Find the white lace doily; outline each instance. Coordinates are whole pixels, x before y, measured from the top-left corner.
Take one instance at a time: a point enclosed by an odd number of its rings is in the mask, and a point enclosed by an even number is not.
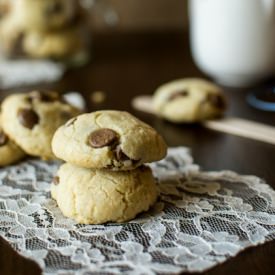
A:
[[[65,71],[65,67],[58,63],[50,61],[44,60],[7,60],[0,58],[0,89],[8,89],[20,86],[29,85],[34,85],[43,82],[43,83],[52,82],[59,80],[63,75]]]
[[[230,171],[212,172],[200,172],[198,166],[194,165],[187,149],[182,147],[170,149],[166,159],[152,165],[154,174],[158,180],[161,193],[159,201],[151,211],[140,215],[134,220],[125,224],[87,225],[76,224],[71,220],[63,217],[49,193],[50,183],[58,167],[58,163],[50,163],[34,160],[27,161],[16,166],[0,169],[0,234],[18,251],[25,256],[33,259],[41,266],[45,274],[132,274],[169,274],[192,271],[203,271],[235,255],[245,248],[256,245],[275,238],[275,192],[259,178],[252,176],[242,176]]]

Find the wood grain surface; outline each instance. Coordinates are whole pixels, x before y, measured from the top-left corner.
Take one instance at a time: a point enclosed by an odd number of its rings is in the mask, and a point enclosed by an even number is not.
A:
[[[157,129],[163,135],[170,146],[184,145],[190,147],[195,160],[204,170],[221,170],[230,169],[242,174],[252,174],[264,178],[275,189],[275,146],[273,145],[206,129],[198,125],[175,125],[159,119],[152,115],[132,110],[131,103],[132,98],[140,94],[151,94],[161,84],[170,80],[182,77],[203,76],[193,64],[188,43],[188,35],[183,33],[163,33],[159,33],[113,34],[94,36],[94,46],[92,50],[93,58],[91,64],[79,69],[69,71],[62,80],[57,83],[49,85],[40,85],[31,88],[49,88],[56,89],[61,92],[72,91],[79,91],[84,95],[87,101],[89,110],[110,109],[128,110]],[[263,245],[243,251],[236,257],[204,273],[214,275],[245,274],[254,275],[258,274],[269,275],[275,274],[275,240]],[[256,110],[246,104],[246,94],[254,89],[265,88],[263,84],[249,89],[225,89],[230,105],[227,115],[253,120],[275,126],[275,114]],[[11,250],[10,246],[1,240],[0,245],[0,274],[40,274],[40,271],[34,263],[23,258]],[[106,101],[100,104],[93,103],[90,99],[91,92],[101,90],[107,94]],[[3,97],[12,91],[1,91],[0,96]],[[23,91],[27,89],[16,89],[16,91]],[[268,83],[275,83],[271,78]]]

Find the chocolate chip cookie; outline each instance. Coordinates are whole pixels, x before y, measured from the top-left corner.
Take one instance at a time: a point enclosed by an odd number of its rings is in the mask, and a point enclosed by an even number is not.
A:
[[[55,158],[51,149],[51,143],[52,137],[57,128],[72,117],[78,115],[80,111],[74,107],[63,101],[62,97],[57,92],[49,92],[36,91],[26,94],[13,94],[5,99],[2,104],[2,125],[5,132],[26,152],[30,155],[37,156],[46,159],[51,159]]]
[[[197,122],[221,116],[224,112],[226,108],[226,100],[220,87],[206,80],[193,78],[188,78],[186,79],[181,79],[170,82],[159,87],[156,91],[153,98],[153,103],[155,111],[159,116],[176,123],[188,123]]]
[[[20,149],[18,145],[13,142],[3,130],[1,127],[1,116],[0,119],[0,167],[12,164],[18,161],[24,157],[25,155],[25,153]]]
[[[143,166],[134,170],[128,171],[119,171],[115,172],[104,169],[97,170],[81,168],[68,163],[61,166],[53,182],[51,190],[52,196],[56,201],[64,216],[75,219],[78,223],[91,224],[99,224],[111,221],[114,222],[123,222],[134,218],[139,213],[148,210],[150,206],[154,204],[158,195],[158,190],[150,168]]]
[[[84,114],[72,119],[58,129],[53,138],[52,145],[53,151],[57,157],[65,161],[82,167],[99,169],[100,168],[106,168],[114,170],[130,170],[135,168],[144,163],[148,163],[162,159],[166,154],[167,147],[163,139],[153,128],[139,120],[127,112],[115,111],[100,111],[87,114]]]
[[[86,26],[82,24],[67,27],[60,30],[55,30],[44,32],[37,30],[33,30],[25,31],[20,28],[16,28],[11,24],[6,24],[10,21],[0,23],[0,35],[1,49],[5,55],[14,58],[27,56],[31,58],[46,59],[48,58],[56,60],[83,60],[88,59],[88,54],[87,50],[89,46],[87,38],[83,34],[86,30]]]
[[[8,23],[6,24],[12,25],[15,29],[19,28],[23,31],[35,30],[46,31],[63,28],[74,21],[76,16],[78,16],[79,6],[79,2],[75,0],[25,0],[23,1],[10,1],[9,15],[7,19]]]
[[[88,45],[87,44],[86,37],[83,36],[83,31],[86,27],[79,25],[67,28],[60,30],[48,32],[30,31],[24,35],[21,46],[24,53],[25,54],[33,58],[49,58],[58,60],[61,59],[65,59],[74,57],[77,55],[84,55]]]
[[[0,19],[2,18],[0,26],[0,41],[1,51],[7,56],[11,58],[15,58],[27,56],[34,58],[51,58],[60,60],[69,58],[68,62],[72,60],[83,62],[88,58],[87,47],[89,46],[87,37],[83,37],[83,30],[87,29],[85,20],[85,16],[79,16],[84,12],[80,7],[79,1],[75,0],[32,0],[16,1],[0,0]]]

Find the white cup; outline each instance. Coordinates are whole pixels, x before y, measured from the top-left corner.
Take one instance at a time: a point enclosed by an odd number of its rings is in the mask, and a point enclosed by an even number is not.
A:
[[[252,85],[262,80],[275,74],[275,0],[189,0],[189,4],[191,43],[192,54],[196,63],[201,70],[215,79],[222,84],[229,86],[236,86],[243,87]]]

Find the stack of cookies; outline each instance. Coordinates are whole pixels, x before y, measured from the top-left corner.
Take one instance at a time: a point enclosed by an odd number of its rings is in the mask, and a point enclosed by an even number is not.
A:
[[[8,96],[3,102],[1,108],[0,135],[0,166],[9,165],[23,158],[26,154],[28,155],[40,157],[43,159],[56,159],[51,148],[51,144],[52,138],[57,128],[73,117],[79,114],[80,110],[69,104],[56,92],[44,92],[34,91],[29,93],[15,94]]]
[[[52,141],[52,149],[57,157],[67,162],[61,166],[52,184],[52,196],[65,216],[75,219],[78,223],[91,224],[98,224],[111,221],[116,222],[123,222],[134,218],[138,213],[148,210],[150,206],[154,204],[158,195],[157,187],[151,169],[143,164],[163,159],[166,155],[167,147],[162,137],[151,127],[126,112],[114,111],[99,111],[93,113],[83,114],[70,120],[56,131]]]
[[[88,41],[86,33],[86,21],[85,14],[81,8],[78,0],[0,0],[0,40],[1,50],[9,57],[14,57],[47,58],[69,62],[72,61],[81,61],[87,58],[88,54]]]

